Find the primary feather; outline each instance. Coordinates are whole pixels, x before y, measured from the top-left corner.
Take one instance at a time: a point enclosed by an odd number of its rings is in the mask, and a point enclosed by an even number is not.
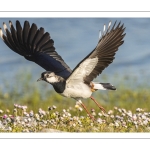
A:
[[[30,28],[30,25],[28,21],[25,21],[24,24],[23,29],[19,21],[16,21],[16,30],[14,27],[11,21],[9,21],[10,28],[10,32],[8,29],[5,23],[3,23],[4,30],[6,35],[3,34],[2,29],[0,29],[0,35],[3,40],[9,48],[13,50],[15,52],[23,56],[28,60],[32,61],[36,63],[48,71],[55,72],[55,74],[62,77],[66,79],[70,74],[72,72],[68,65],[67,65],[59,54],[55,51],[54,42],[51,38],[49,33],[47,32],[45,33],[43,28],[42,27],[38,29],[36,25],[36,24],[33,23]]]

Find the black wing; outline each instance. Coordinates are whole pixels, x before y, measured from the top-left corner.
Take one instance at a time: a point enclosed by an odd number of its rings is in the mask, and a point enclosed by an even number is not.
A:
[[[55,74],[60,76],[66,79],[70,74],[71,73],[71,69],[69,67],[64,61],[60,55],[55,51],[54,42],[51,38],[49,33],[48,32],[44,33],[44,28],[37,28],[36,24],[33,23],[30,28],[30,25],[28,21],[26,21],[25,20],[23,30],[19,21],[16,21],[16,30],[14,27],[11,21],[9,21],[10,31],[8,29],[5,23],[3,23],[4,30],[6,34],[7,35],[4,35],[1,28],[0,29],[0,36],[3,40],[7,46],[15,52],[25,57],[27,60],[32,61],[36,63],[45,69],[45,70],[55,72]]]
[[[75,67],[70,76],[67,80],[68,83],[77,82],[83,81],[84,82],[88,84],[95,78],[111,63],[112,63],[115,57],[114,56],[120,45],[122,45],[124,41],[123,40],[125,34],[123,33],[125,29],[121,23],[119,23],[115,28],[116,22],[110,31],[110,26],[111,22],[110,21],[107,31],[104,31],[102,36],[97,45],[95,49],[87,56]]]

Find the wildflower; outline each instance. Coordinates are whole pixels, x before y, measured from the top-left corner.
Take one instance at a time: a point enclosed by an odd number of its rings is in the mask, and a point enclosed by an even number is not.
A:
[[[124,120],[122,123],[122,126],[126,126],[126,122]]]
[[[98,114],[101,118],[102,114],[102,113],[98,113]]]
[[[133,121],[134,124],[137,125],[137,121]]]
[[[26,119],[28,120],[29,123],[31,120],[31,118]]]
[[[116,110],[119,108],[115,107],[113,108]]]
[[[132,112],[130,110],[128,113],[127,111],[127,115],[130,117],[132,117]]]
[[[22,108],[22,106],[20,105],[18,105],[18,108]]]
[[[84,119],[84,116],[80,116],[80,119]]]
[[[119,120],[120,120],[121,117],[118,115],[117,114],[115,118]]]
[[[137,116],[134,114],[132,117],[132,118],[135,122],[137,120]]]
[[[79,120],[79,117],[75,116],[73,118],[74,122],[75,120]]]
[[[137,108],[136,110],[137,112],[141,112],[143,110],[141,108]]]
[[[14,107],[17,108],[18,108],[18,104],[14,104]]]
[[[122,111],[124,113],[126,113],[126,109],[123,108]]]
[[[144,114],[141,116],[144,121],[146,118],[146,116]]]
[[[109,116],[113,119],[114,117],[114,115]]]
[[[12,131],[12,128],[10,127],[8,127],[8,131]]]
[[[147,116],[149,114],[146,112],[144,112],[144,115]]]
[[[98,118],[97,121],[99,124],[102,124],[102,119],[100,118]]]
[[[105,113],[103,113],[104,118],[105,117],[107,117],[110,116]]]
[[[92,107],[91,112],[95,112],[95,111]]]
[[[74,127],[77,125],[74,123],[71,125]]]
[[[78,120],[78,124],[81,124],[81,122],[82,121]]]
[[[29,114],[30,117],[33,117],[34,115],[33,111],[31,110]]]
[[[147,119],[146,121],[145,119],[143,122],[144,125],[147,125],[148,123]]]
[[[96,113],[94,112],[90,113],[94,116],[96,116]]]
[[[64,114],[66,111],[64,108],[63,110]]]
[[[25,111],[26,111],[27,107],[28,106],[21,106],[21,109]]]
[[[118,111],[121,113],[122,111],[119,107]]]
[[[66,114],[68,115],[66,116],[71,117],[71,114],[69,113]]]
[[[108,115],[112,114],[113,112],[114,111],[110,110],[108,111]]]
[[[80,107],[79,106],[79,111],[83,111],[84,110]]]
[[[43,123],[46,124],[47,124],[47,121],[46,120],[42,120]],[[51,122],[54,122],[54,120],[51,120]]]
[[[38,118],[40,117],[39,114],[35,114],[35,117]]]
[[[70,121],[73,121],[73,118],[70,118]]]
[[[26,119],[24,119],[24,122],[27,123],[29,121]]]
[[[6,112],[9,113],[11,111],[8,109],[6,109]]]
[[[8,117],[5,113],[2,118],[5,119]]]
[[[65,119],[66,115],[65,114],[62,115]]]
[[[9,122],[11,122],[11,118],[7,117],[9,118],[6,118],[7,122],[11,123]]]
[[[54,105],[51,107],[54,109],[58,108]]]
[[[75,107],[77,110],[80,106],[76,104]]]
[[[90,126],[93,126],[93,123],[90,123]]]
[[[23,120],[21,123],[24,127],[25,123]]]
[[[39,113],[41,116],[42,117],[46,115],[46,112],[40,108],[39,109]]]
[[[23,132],[29,132],[29,129],[23,129],[22,133]]]
[[[59,113],[57,110],[55,113],[58,117]]]
[[[125,117],[127,115],[124,113],[122,113],[122,116]]]
[[[3,112],[3,110],[0,110],[0,114],[4,113]]]
[[[115,122],[114,126],[117,127],[119,127],[119,123],[117,122]]]
[[[23,114],[27,117],[29,117],[29,114],[27,112],[23,112]]]
[[[52,107],[48,107],[48,109],[50,112],[53,108]]]

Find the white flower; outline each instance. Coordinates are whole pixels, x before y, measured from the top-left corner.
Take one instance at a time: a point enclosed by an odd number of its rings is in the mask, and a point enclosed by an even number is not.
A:
[[[98,118],[97,121],[99,124],[103,124],[101,123],[103,122],[101,118]]]
[[[124,113],[122,113],[122,116],[125,117],[127,115]]]
[[[113,112],[114,111],[110,110],[108,111],[108,115],[112,114]]]
[[[144,111],[140,108],[137,108],[136,111],[139,112]]]
[[[3,110],[0,110],[0,114],[3,113]]]
[[[98,114],[101,118],[102,114],[102,113],[98,113]]]
[[[143,115],[141,116],[144,121],[146,118],[146,117],[147,116]]]
[[[80,107],[79,106],[79,111],[83,111],[84,110]]]
[[[74,127],[77,125],[74,123],[71,125]]]
[[[119,123],[117,122],[116,121],[114,125],[117,127],[119,127]]]
[[[133,121],[134,124],[137,125],[137,121]]]
[[[122,123],[122,126],[126,126],[126,122],[124,120]]]
[[[31,118],[28,118],[29,123],[31,120]]]
[[[115,107],[113,108],[116,110],[119,108]]]
[[[55,109],[58,108],[54,105],[52,106],[54,110]]]
[[[121,113],[122,111],[119,107],[118,111]]]
[[[126,113],[126,109],[123,108],[122,111],[124,113]]]
[[[137,116],[134,114],[132,117],[133,121],[136,121],[137,120]]]
[[[113,119],[114,117],[114,115],[109,116]]]
[[[147,125],[148,123],[147,119],[146,121],[145,119],[143,122],[144,125]]]
[[[64,114],[66,111],[64,108],[63,110]]]

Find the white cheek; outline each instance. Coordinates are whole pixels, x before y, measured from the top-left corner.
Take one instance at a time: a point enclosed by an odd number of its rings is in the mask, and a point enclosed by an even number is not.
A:
[[[51,83],[57,82],[57,79],[54,77],[50,77],[52,78],[47,78],[47,81]]]

